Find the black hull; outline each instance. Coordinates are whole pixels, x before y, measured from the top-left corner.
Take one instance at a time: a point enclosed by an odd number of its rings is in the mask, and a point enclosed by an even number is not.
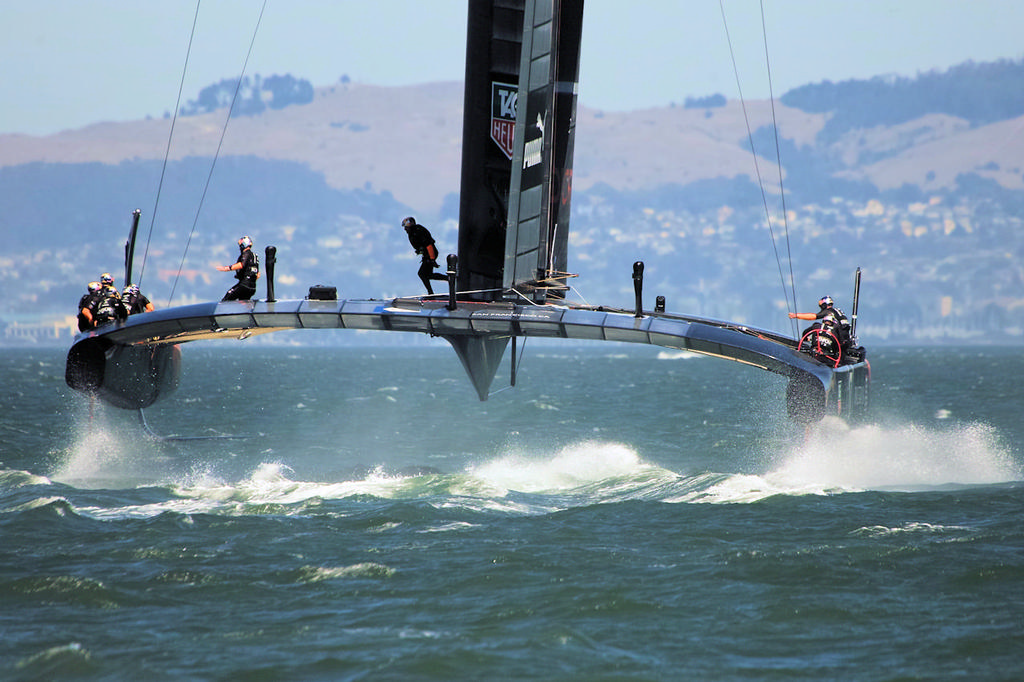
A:
[[[69,387],[96,395],[113,406],[129,409],[146,407],[169,395],[177,386],[180,373],[180,355],[176,344],[199,340],[243,341],[253,335],[287,329],[352,329],[423,333],[446,339],[458,354],[481,400],[485,400],[508,341],[515,336],[640,343],[693,352],[738,362],[788,377],[787,410],[791,419],[799,423],[815,423],[828,413],[852,420],[862,419],[867,410],[870,367],[866,360],[833,368],[796,349],[796,341],[773,333],[724,322],[667,313],[645,313],[639,316],[630,311],[591,307],[515,305],[503,302],[459,302],[453,311],[442,302],[414,299],[326,301],[296,300],[196,304],[132,316],[127,321],[81,336],[69,351],[66,376]]]
[[[148,407],[174,392],[178,387],[181,370],[181,354],[177,344],[157,345],[123,345],[114,343],[102,336],[91,335],[79,339],[69,351],[66,364],[66,382],[71,388],[98,397],[108,404],[123,409],[139,409]]]

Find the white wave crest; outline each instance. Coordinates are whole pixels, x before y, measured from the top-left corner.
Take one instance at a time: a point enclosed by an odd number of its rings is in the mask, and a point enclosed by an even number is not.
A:
[[[954,484],[974,485],[1021,481],[1021,469],[993,427],[983,424],[973,424],[944,428],[909,425],[892,427],[870,426],[850,428],[838,419],[826,419],[812,431],[804,445],[790,454],[779,468],[767,475],[768,479],[783,487],[799,488],[819,486],[826,489],[863,490],[910,490]]]
[[[851,534],[872,537],[887,537],[905,534],[943,535],[956,533],[973,532],[971,528],[965,526],[934,524],[922,522],[909,522],[898,527],[878,526],[870,526],[857,529]]]
[[[46,485],[52,484],[50,479],[27,471],[11,469],[0,470],[0,491],[13,489],[25,486]]]
[[[643,463],[638,454],[628,446],[618,443],[588,441],[568,446],[551,456],[507,455],[467,469],[468,474],[499,489],[530,493],[553,492],[572,490],[588,484],[624,476],[632,476],[651,467]]]
[[[364,562],[346,566],[304,566],[299,571],[298,582],[309,583],[316,583],[329,580],[349,578],[389,578],[395,574],[395,569],[380,563],[372,562]]]

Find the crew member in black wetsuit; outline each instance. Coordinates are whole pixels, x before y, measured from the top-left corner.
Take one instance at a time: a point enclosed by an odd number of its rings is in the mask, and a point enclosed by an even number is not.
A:
[[[131,284],[126,286],[122,293],[122,299],[128,311],[129,315],[144,312],[150,312],[154,310],[154,306],[151,302],[140,290],[137,284]]]
[[[80,300],[78,306],[78,327],[79,331],[85,331],[94,327],[92,313],[97,301],[101,294],[102,290],[101,282],[95,281],[88,284],[87,292]]]
[[[230,266],[217,266],[217,270],[222,272],[235,271],[238,282],[225,293],[221,301],[244,300],[250,300],[256,291],[256,283],[259,276],[259,265],[258,258],[252,251],[252,241],[250,237],[244,236],[238,239],[240,254],[236,262]]]
[[[407,217],[402,221],[402,225],[405,229],[410,242],[416,253],[422,255],[421,264],[417,274],[424,284],[429,294],[434,294],[430,280],[447,281],[447,276],[432,271],[439,267],[437,261],[438,251],[435,242],[427,228],[417,223],[414,217]]]
[[[114,285],[114,278],[108,273],[102,273],[100,281],[100,290],[97,295],[89,300],[89,304],[83,312],[87,312],[94,328],[113,321],[122,321],[127,318],[128,312],[121,298],[120,293]]]
[[[835,335],[841,346],[845,350],[851,342],[849,321],[845,314],[834,305],[834,301],[830,295],[824,295],[818,302],[820,310],[816,313],[789,313],[789,319],[813,320],[822,327],[831,330]],[[815,326],[811,326],[805,333]]]

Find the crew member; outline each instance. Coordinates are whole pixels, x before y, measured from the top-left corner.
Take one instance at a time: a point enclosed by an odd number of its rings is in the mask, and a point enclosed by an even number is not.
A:
[[[258,258],[252,250],[252,241],[250,237],[244,236],[237,239],[240,252],[237,260],[233,265],[227,266],[220,265],[215,268],[221,272],[235,271],[235,276],[238,282],[227,291],[221,301],[244,300],[250,300],[256,291],[256,282],[260,275]]]
[[[834,306],[834,301],[830,295],[824,295],[818,302],[820,310],[816,313],[800,313],[790,312],[788,315],[790,319],[797,319],[817,322],[821,327],[832,330],[842,347],[846,348],[851,341],[850,336],[849,320],[843,312]]]
[[[417,223],[414,217],[405,217],[402,223],[410,242],[416,253],[422,256],[421,264],[417,274],[426,287],[428,294],[433,294],[431,280],[447,281],[447,276],[432,271],[439,267],[437,261],[438,251],[435,242],[427,228]]]
[[[142,294],[137,284],[130,284],[124,288],[122,295],[122,299],[128,311],[129,315],[144,312],[150,312],[154,310],[154,306],[148,298]]]
[[[113,276],[109,273],[105,273],[101,274],[100,283],[104,291],[111,290],[117,292],[116,288],[114,285],[114,280]]]
[[[100,281],[101,288],[96,297],[90,299],[90,305],[85,309],[91,319],[93,327],[98,327],[113,321],[122,321],[127,318],[128,312],[121,298],[120,293],[114,285],[113,277],[108,273],[102,273]]]
[[[79,331],[85,331],[94,328],[92,310],[102,290],[101,282],[95,281],[88,283],[87,293],[81,297],[78,306],[78,313],[77,315]]]

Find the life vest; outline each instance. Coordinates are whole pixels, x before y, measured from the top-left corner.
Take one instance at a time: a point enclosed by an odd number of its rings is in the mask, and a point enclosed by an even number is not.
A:
[[[125,317],[123,304],[120,299],[119,295],[115,291],[111,292],[107,291],[98,301],[93,312],[93,319],[96,326]]]
[[[258,256],[250,249],[248,252],[251,258],[244,258],[241,260],[243,267],[236,272],[236,277],[242,285],[255,288],[259,273],[259,263]]]
[[[833,307],[828,312],[820,321],[823,327],[835,336],[844,348],[849,344],[850,338],[850,324],[848,318],[840,309]]]

